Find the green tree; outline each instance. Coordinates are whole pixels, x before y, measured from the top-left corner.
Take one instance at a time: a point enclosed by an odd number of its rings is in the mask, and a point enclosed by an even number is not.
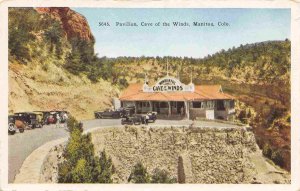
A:
[[[115,168],[110,157],[108,157],[104,149],[100,154],[100,158],[99,158],[98,162],[94,163],[97,164],[93,166],[94,169],[92,173],[93,177],[94,180],[99,183],[112,183],[112,176],[115,172]]]
[[[70,137],[66,147],[63,152],[64,161],[58,165],[58,182],[61,183],[112,183],[112,176],[115,171],[111,158],[107,156],[105,151],[100,152],[100,157],[95,156],[94,150],[94,146],[91,141],[91,134],[82,134],[82,129],[81,124],[77,122],[75,118],[71,117],[68,121],[68,127],[70,131]]]

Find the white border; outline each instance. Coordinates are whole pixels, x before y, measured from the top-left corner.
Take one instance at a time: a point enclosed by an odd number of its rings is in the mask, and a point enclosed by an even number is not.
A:
[[[1,156],[1,175],[0,190],[48,190],[126,190],[130,191],[137,190],[175,190],[217,190],[219,189],[223,191],[232,190],[262,190],[266,191],[281,190],[300,190],[300,162],[299,158],[300,154],[300,117],[298,116],[300,112],[300,65],[300,35],[299,31],[300,27],[300,5],[299,1],[275,0],[271,1],[267,0],[235,0],[219,1],[215,0],[191,1],[127,1],[118,1],[64,0],[47,0],[43,1],[39,0],[13,0],[9,1],[4,1],[0,3],[0,40],[1,44],[0,49],[0,84],[2,94],[0,100],[0,105],[2,109],[0,112],[0,127],[1,136],[0,140]],[[6,127],[7,124],[8,106],[8,34],[7,26],[8,26],[7,8],[10,7],[76,7],[131,8],[291,8],[291,40],[292,44],[291,69],[291,98],[292,106],[291,110],[292,118],[291,124],[292,169],[292,183],[289,185],[263,185],[223,184],[219,185],[215,184],[210,185],[202,184],[166,185],[152,184],[146,185],[112,184],[108,185],[102,184],[20,184],[7,184],[8,180],[8,137]]]

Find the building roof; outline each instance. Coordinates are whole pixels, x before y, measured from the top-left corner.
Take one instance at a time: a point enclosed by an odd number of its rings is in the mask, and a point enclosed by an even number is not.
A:
[[[143,92],[143,84],[130,84],[128,88],[123,91],[119,98],[122,101],[195,101],[200,100],[198,101],[205,100],[224,100],[235,99],[234,97],[228,94],[224,93],[223,92],[221,86],[222,85],[195,85],[195,91],[193,92],[184,92],[180,91],[174,92]]]

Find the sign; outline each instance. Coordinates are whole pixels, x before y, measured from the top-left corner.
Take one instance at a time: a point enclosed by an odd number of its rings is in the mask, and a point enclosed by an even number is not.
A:
[[[151,87],[146,84],[144,84],[143,89],[144,92],[177,92],[184,91],[193,92],[194,90],[194,84],[192,84],[186,85],[182,83],[177,79],[172,77],[166,76],[158,81],[155,85]]]

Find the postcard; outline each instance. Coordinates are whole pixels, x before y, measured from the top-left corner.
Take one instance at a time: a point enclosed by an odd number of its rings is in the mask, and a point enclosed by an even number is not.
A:
[[[255,190],[300,190],[299,130],[300,118],[298,118],[300,89],[299,66],[299,46],[300,4],[293,1],[181,1],[176,2],[158,1],[132,2],[124,1],[2,1],[1,6],[1,100],[1,190]]]

